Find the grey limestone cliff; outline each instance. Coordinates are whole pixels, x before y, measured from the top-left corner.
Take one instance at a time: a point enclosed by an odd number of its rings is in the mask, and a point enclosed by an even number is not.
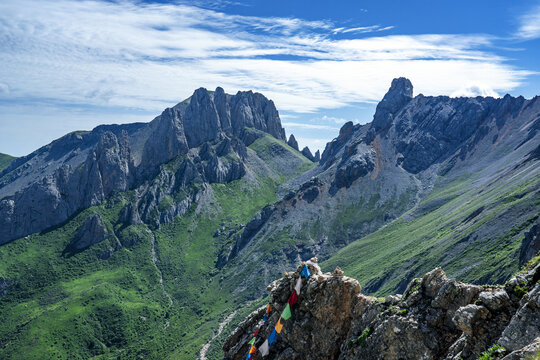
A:
[[[106,198],[115,192],[121,192],[143,186],[143,193],[147,187],[145,183],[160,173],[159,166],[179,157],[184,157],[176,180],[185,186],[197,178],[209,182],[228,182],[242,177],[245,173],[243,159],[246,155],[246,145],[266,133],[282,141],[286,140],[279,116],[273,102],[260,94],[249,91],[228,95],[219,87],[213,93],[201,87],[188,99],[165,111],[149,123],[100,126],[90,132],[77,132],[69,134],[27,156],[17,159],[0,173],[0,244],[47,228],[61,223],[80,210],[103,203]],[[148,211],[147,207],[141,211],[126,210],[126,216],[132,221],[147,220],[144,214]]]

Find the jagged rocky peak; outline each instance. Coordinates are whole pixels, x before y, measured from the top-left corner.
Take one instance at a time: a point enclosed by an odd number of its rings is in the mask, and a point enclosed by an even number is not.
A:
[[[309,147],[305,146],[302,150],[301,153],[307,158],[313,162],[315,162],[315,158],[312,153]]]
[[[291,134],[288,139],[287,144],[296,150],[299,151],[299,148],[298,143],[296,139],[293,134]]]
[[[276,340],[272,344],[266,360],[371,359],[453,359],[474,360],[494,344],[502,345],[505,350],[498,350],[491,359],[511,360],[537,355],[540,349],[540,264],[532,269],[511,279],[503,286],[481,286],[463,283],[447,277],[441,268],[436,268],[422,277],[411,281],[403,295],[390,295],[385,298],[376,298],[361,294],[361,287],[357,280],[346,276],[339,267],[332,273],[323,274],[310,266],[312,275],[304,281],[296,303],[290,308],[292,315],[288,320],[281,320],[283,326]],[[303,265],[299,265],[297,271],[288,273],[268,286],[270,293],[271,315],[260,329],[254,345],[258,348],[273,330],[294,288]],[[234,330],[224,342],[223,349],[227,360],[244,359],[249,350],[249,343],[265,312],[263,307],[254,312]],[[255,353],[253,359],[263,359],[259,353]]]
[[[377,132],[385,129],[392,124],[394,117],[413,97],[413,86],[410,80],[403,77],[393,79],[390,88],[383,98],[381,102],[377,105],[375,114],[373,120],[372,125]]]
[[[240,136],[246,127],[266,132],[278,139],[286,141],[285,132],[281,125],[279,114],[273,102],[261,94],[251,91],[240,91],[233,95],[226,94],[223,88],[219,87],[213,92],[203,88],[196,89],[192,96],[174,107],[180,112],[183,122],[185,135],[190,148],[197,147],[206,141],[213,141],[223,134]]]

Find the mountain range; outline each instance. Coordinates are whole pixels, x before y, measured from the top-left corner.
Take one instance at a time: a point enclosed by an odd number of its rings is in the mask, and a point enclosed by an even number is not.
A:
[[[324,270],[339,267],[359,280],[365,294],[403,293],[412,280],[440,265],[449,276],[476,284],[503,284],[540,250],[539,228],[540,98],[504,97],[451,98],[414,95],[410,80],[398,77],[377,107],[372,122],[363,125],[346,122],[322,154],[300,149],[293,135],[287,139],[274,103],[258,93],[249,91],[228,95],[219,87],[214,91],[198,88],[190,98],[165,111],[149,123],[99,126],[93,130],[73,132],[22,158],[0,157],[0,318],[5,325],[0,330],[0,357],[8,359],[165,359],[224,358],[220,347],[232,326],[263,302],[266,285],[305,260],[317,255]]]

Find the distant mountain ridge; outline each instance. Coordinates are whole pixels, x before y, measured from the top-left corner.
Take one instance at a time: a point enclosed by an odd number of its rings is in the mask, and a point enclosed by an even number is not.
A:
[[[218,154],[208,155],[209,164],[203,171],[205,179],[212,182],[222,182],[241,177],[244,171],[241,163],[235,162],[224,164],[218,157],[233,152],[242,157],[246,147],[262,135],[259,131],[269,134],[277,139],[285,141],[285,133],[273,102],[262,95],[250,91],[229,95],[219,87],[213,92],[200,88],[187,100],[165,111],[150,123],[99,126],[90,132],[74,132],[59,139],[27,156],[16,159],[0,173],[0,244],[47,228],[60,223],[82,209],[103,203],[106,197],[116,191],[126,191],[155,175],[159,166],[206,143],[221,141],[217,149]]]
[[[360,268],[358,264],[376,259],[378,263],[361,268],[362,273],[352,273],[368,283],[366,288],[369,293],[403,291],[409,280],[441,264],[451,264],[456,270],[452,275],[468,273],[470,281],[503,282],[527,259],[519,259],[519,244],[526,230],[538,221],[540,186],[538,181],[540,169],[539,161],[540,97],[527,100],[522,97],[484,98],[463,98],[412,96],[413,87],[409,79],[399,78],[393,81],[389,90],[377,107],[373,122],[363,125],[348,123],[342,127],[337,138],[327,144],[318,166],[289,183],[294,190],[273,206],[253,219],[265,219],[254,231],[239,238],[236,248],[242,248],[242,256],[278,265],[281,272],[298,261],[316,255],[325,259],[330,258],[329,266]],[[509,266],[496,267],[492,259],[483,259],[479,249],[469,253],[476,266],[457,265],[463,251],[480,246],[473,240],[485,237],[490,246],[500,246],[505,233],[512,237],[511,257],[504,260]],[[408,223],[420,225],[431,211],[442,211],[447,203],[453,213],[452,217],[441,214],[431,226],[447,235],[439,240],[426,229],[408,234],[398,231]],[[414,242],[418,250],[429,244],[435,248],[448,247],[446,255],[434,250],[432,255],[420,250],[400,260],[400,237]],[[280,238],[285,249],[269,254],[260,250],[262,244]],[[378,245],[369,253],[361,238],[371,233],[379,237],[373,244],[383,244],[390,239],[395,242],[386,246]],[[402,220],[389,229],[383,226],[402,216]],[[475,224],[457,231],[459,222],[467,225],[474,218]],[[483,268],[481,277],[474,280],[475,268]],[[449,191],[452,184],[460,185],[453,193]],[[448,219],[449,223],[442,226],[439,219]],[[396,230],[392,237],[384,231]],[[350,243],[354,244],[336,253],[341,248]],[[516,199],[514,192],[522,192]],[[484,200],[484,193],[492,195]],[[389,249],[394,254],[388,259]],[[387,260],[394,266],[384,265]]]

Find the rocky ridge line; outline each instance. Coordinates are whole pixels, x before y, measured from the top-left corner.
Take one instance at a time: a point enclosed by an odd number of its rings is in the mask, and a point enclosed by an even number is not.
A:
[[[244,161],[247,155],[246,147],[258,138],[268,134],[286,143],[285,131],[282,127],[278,112],[273,102],[261,94],[250,91],[228,95],[219,86],[214,92],[201,88],[196,90],[190,98],[165,111],[148,124],[107,125],[99,126],[90,132],[74,132],[59,139],[27,156],[18,159],[0,173],[0,244],[43,230],[66,221],[77,212],[92,206],[101,205],[111,194],[137,189],[144,204],[137,208],[132,206],[126,213],[136,223],[141,221],[156,226],[184,213],[186,202],[175,204],[174,210],[158,219],[149,219],[148,213],[156,207],[147,205],[160,195],[153,192],[156,181],[175,181],[173,187],[187,187],[194,181],[214,183],[225,183],[243,177],[246,171]],[[162,171],[161,166],[182,157],[180,168],[172,177]]]
[[[531,270],[511,279],[503,286],[481,286],[462,283],[447,277],[441,268],[436,268],[419,279],[411,281],[403,295],[393,295],[380,299],[363,295],[357,280],[344,276],[339,268],[332,274],[316,274],[309,278],[302,290],[292,318],[286,322],[277,342],[265,359],[269,360],[362,359],[475,359],[491,347],[492,359],[512,360],[540,356],[540,263]],[[254,312],[234,330],[224,343],[225,360],[242,360],[249,349],[247,343],[264,312],[263,307]],[[276,310],[261,332],[256,346],[266,338],[272,330],[303,265],[294,272],[288,273],[268,286],[272,306]],[[492,347],[495,343],[505,348]],[[262,359],[259,353],[253,359]]]

